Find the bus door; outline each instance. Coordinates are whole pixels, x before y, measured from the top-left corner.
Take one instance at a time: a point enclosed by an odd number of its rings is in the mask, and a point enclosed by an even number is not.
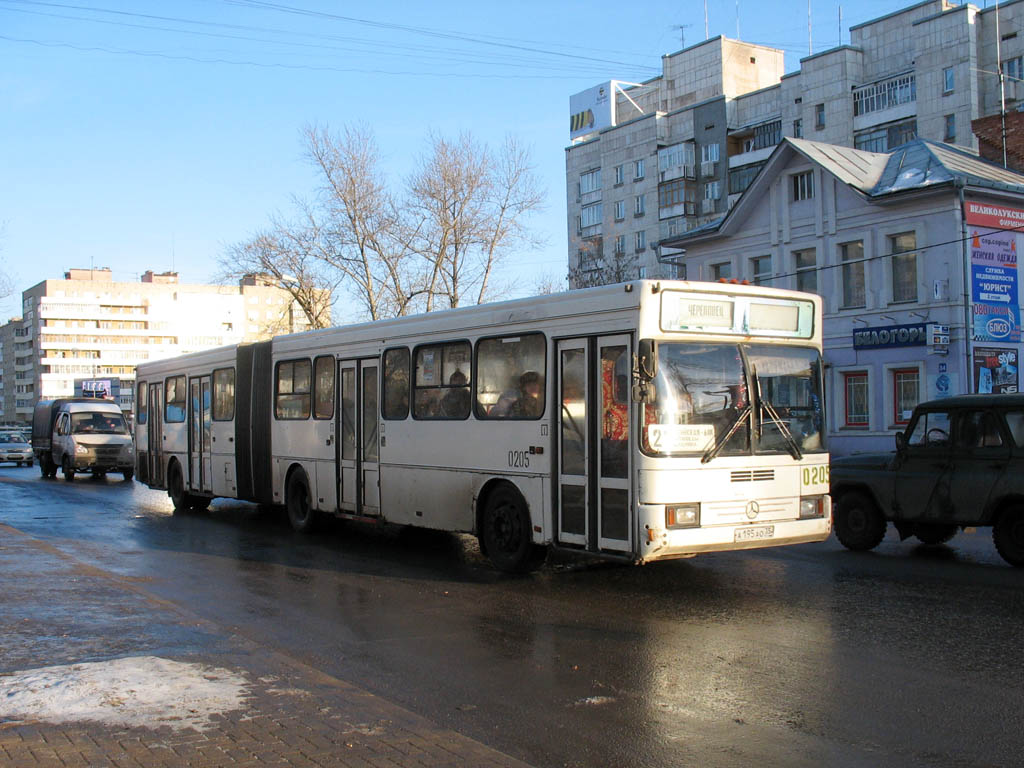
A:
[[[211,444],[211,377],[206,375],[190,379],[189,415],[190,421],[189,444],[189,489],[205,492],[211,492],[212,469]]]
[[[379,363],[377,359],[345,360],[339,362],[340,398],[337,432],[340,436],[338,443],[338,489],[339,509],[358,515],[376,516],[380,514],[379,461],[379,436],[378,379]]]
[[[558,393],[560,405],[558,419],[558,539],[560,543],[583,546],[592,551],[632,551],[634,519],[630,488],[632,442],[630,385],[631,381],[630,336],[616,335],[558,341]]]
[[[163,422],[162,383],[149,384],[149,410],[147,426],[148,454],[148,481],[150,485],[157,487],[164,487],[164,461]]]

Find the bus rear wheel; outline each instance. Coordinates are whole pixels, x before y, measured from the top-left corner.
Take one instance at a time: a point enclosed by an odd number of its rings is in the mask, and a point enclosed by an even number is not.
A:
[[[190,497],[185,490],[183,477],[180,466],[176,461],[171,466],[168,475],[168,494],[176,511],[182,511],[187,510],[190,506]]]
[[[484,552],[498,570],[508,573],[525,573],[535,569],[541,565],[546,555],[546,549],[533,544],[531,519],[524,499],[514,486],[504,483],[490,493],[483,511],[481,537]]]
[[[308,485],[305,475],[301,470],[297,470],[289,477],[286,488],[286,504],[289,520],[294,530],[300,533],[308,533],[314,530],[317,522],[316,512],[311,506]]]

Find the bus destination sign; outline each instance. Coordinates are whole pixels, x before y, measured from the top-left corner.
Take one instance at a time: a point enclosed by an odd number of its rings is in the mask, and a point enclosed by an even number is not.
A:
[[[665,331],[679,331],[739,334],[758,336],[778,336],[798,338],[812,338],[814,322],[814,303],[809,301],[760,297],[694,295],[679,291],[664,290],[661,299],[661,328]]]

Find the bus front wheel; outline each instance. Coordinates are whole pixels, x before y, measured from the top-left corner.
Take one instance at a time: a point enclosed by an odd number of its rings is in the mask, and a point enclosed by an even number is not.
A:
[[[535,569],[541,565],[546,554],[545,548],[533,544],[531,519],[524,499],[514,486],[504,483],[490,493],[483,512],[481,538],[484,551],[496,568],[507,573],[524,573]]]

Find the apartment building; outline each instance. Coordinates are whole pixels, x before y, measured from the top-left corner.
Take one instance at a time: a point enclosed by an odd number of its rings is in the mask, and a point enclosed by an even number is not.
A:
[[[165,358],[228,344],[253,341],[308,329],[306,317],[287,292],[265,276],[247,275],[235,286],[180,284],[177,273],[146,271],[138,282],[115,281],[110,269],[70,269],[61,280],[46,280],[22,292],[22,317],[0,327],[3,365],[0,422],[28,422],[37,400],[74,395],[76,379],[119,379],[121,387],[120,402],[123,410],[132,412],[135,366],[141,361]]]
[[[940,0],[927,0],[848,29],[851,43],[801,58],[799,70],[785,74],[782,50],[718,36],[662,58],[662,75],[638,85],[610,82],[570,98],[570,144],[566,149],[569,269],[573,282],[613,261],[626,261],[637,276],[672,276],[657,258],[657,244],[723,216],[746,190],[784,136],[881,153],[919,137],[977,150],[972,120],[1024,105],[1024,3],[1017,0],[986,8]],[[1005,75],[1001,98],[999,71]]]

